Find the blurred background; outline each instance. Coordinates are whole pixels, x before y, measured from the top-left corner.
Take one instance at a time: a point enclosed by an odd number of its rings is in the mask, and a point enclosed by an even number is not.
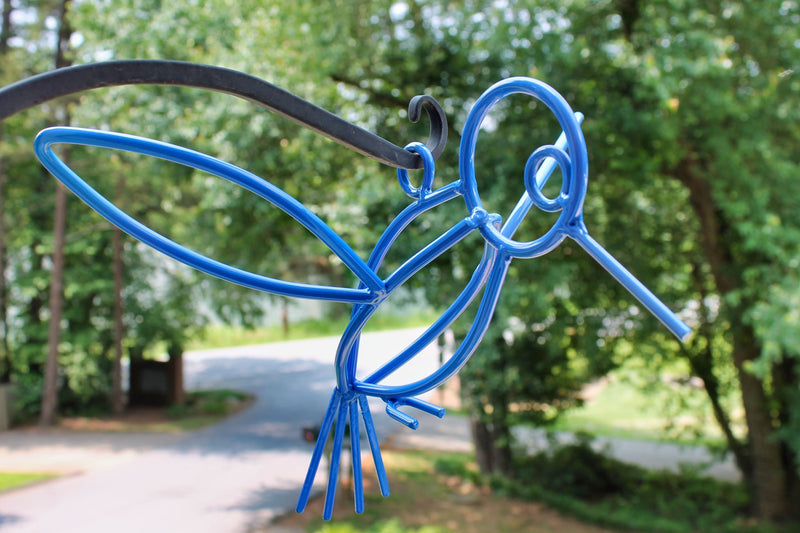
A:
[[[394,469],[420,500],[389,509],[369,500],[367,515],[322,526],[317,522],[279,526],[321,531],[500,531],[499,517],[512,515],[513,502],[534,501],[567,514],[553,529],[582,531],[600,527],[653,531],[788,529],[800,509],[800,27],[800,3],[794,0],[734,1],[673,0],[315,1],[2,0],[0,87],[55,68],[114,59],[173,59],[228,67],[265,79],[397,144],[427,140],[427,117],[414,125],[407,118],[408,101],[418,93],[435,96],[449,116],[450,144],[437,162],[436,188],[457,180],[459,135],[472,104],[490,84],[510,76],[531,76],[554,86],[583,115],[590,170],[584,213],[589,232],[690,325],[694,336],[682,345],[571,240],[543,258],[513,261],[492,327],[475,355],[448,389],[450,405],[469,428],[474,452],[437,456],[399,451]],[[392,170],[244,100],[197,89],[143,86],[94,90],[43,105],[7,119],[0,126],[0,420],[13,428],[58,425],[73,417],[121,417],[135,405],[136,376],[156,367],[169,380],[162,404],[185,406],[183,358],[188,351],[342,333],[349,306],[291,301],[227,284],[181,266],[122,234],[63,190],[32,155],[36,132],[51,125],[73,125],[142,135],[202,151],[246,169],[291,193],[321,217],[365,259],[390,220],[408,204]],[[290,217],[252,194],[199,171],[128,153],[71,146],[59,153],[79,175],[131,214],[176,241],[235,266],[283,279],[352,287],[357,280],[337,258]],[[506,217],[524,190],[523,168],[533,149],[555,141],[560,127],[544,105],[526,96],[513,96],[494,107],[478,138],[475,173],[487,209]],[[464,287],[480,258],[484,241],[470,238],[419,273],[370,326],[373,330],[422,326],[433,320]],[[698,465],[670,474],[635,469],[611,459],[591,440],[596,436],[703,447],[736,467],[735,481],[709,478]],[[385,275],[468,213],[456,200],[424,215],[402,235],[380,272]],[[517,236],[531,241],[551,227],[552,214],[530,213]],[[519,436],[531,428],[577,439],[552,438],[537,452],[526,447]],[[438,499],[479,512],[435,513]],[[468,316],[453,329],[451,342],[458,342],[470,324]],[[536,515],[507,531],[533,531]],[[556,195],[561,182],[557,171],[546,192]],[[448,497],[422,491],[441,482]],[[431,515],[406,516],[426,502]]]

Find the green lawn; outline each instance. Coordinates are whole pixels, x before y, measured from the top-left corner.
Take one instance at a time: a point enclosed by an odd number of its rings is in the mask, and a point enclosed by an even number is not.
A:
[[[324,495],[320,495],[312,499],[303,514],[288,513],[274,524],[265,527],[263,531],[271,531],[276,526],[292,531],[304,531],[311,533],[482,533],[490,531],[494,533],[553,533],[557,532],[608,533],[583,522],[560,514],[534,502],[528,502],[495,494],[482,484],[471,456],[466,454],[423,451],[407,451],[384,449],[383,454],[391,488],[391,495],[385,498],[380,495],[370,461],[365,461],[365,508],[362,514],[354,513],[352,488],[339,486],[332,520],[326,522],[321,517]]]
[[[713,420],[709,420],[710,413],[707,406],[703,406],[701,400],[696,400],[699,406],[663,409],[663,397],[650,396],[632,384],[612,376],[607,385],[583,407],[570,410],[561,416],[551,429],[558,431],[583,432],[597,435],[643,440],[668,441],[695,444],[721,445],[723,438],[721,432]],[[698,435],[692,429],[702,429],[703,435]]]
[[[582,430],[588,433],[636,438],[653,438],[652,434],[661,433],[665,420],[653,413],[654,407],[644,394],[629,384],[612,380],[600,393],[583,407],[570,410],[559,419],[554,429],[570,431]]]
[[[17,488],[39,481],[49,479],[55,476],[54,474],[44,473],[29,473],[7,472],[0,472],[0,492],[1,492]]]
[[[219,325],[209,326],[200,337],[189,344],[188,349],[194,350],[238,346],[339,335],[343,332],[349,320],[349,316],[342,316],[336,319],[316,320],[306,320],[291,324],[288,332],[284,332],[282,328],[278,326],[266,328],[247,328]],[[365,328],[366,332],[427,326],[433,322],[438,316],[433,310],[401,315],[388,313],[384,314],[378,314],[370,320]]]
[[[324,494],[313,498],[303,514],[289,512],[264,530],[271,531],[274,526],[311,533],[484,533],[488,531],[499,533],[606,533],[629,531],[672,533],[718,532],[723,533],[786,533],[798,531],[795,523],[774,527],[747,519],[747,493],[743,487],[693,475],[649,471],[614,460],[592,450],[589,441],[562,446],[550,454],[524,458],[515,465],[516,479],[480,476],[471,454],[385,449],[384,457],[392,492],[386,499],[378,494],[370,461],[364,461],[366,506],[362,514],[354,514],[352,489],[340,486],[332,520],[326,523],[321,517]]]

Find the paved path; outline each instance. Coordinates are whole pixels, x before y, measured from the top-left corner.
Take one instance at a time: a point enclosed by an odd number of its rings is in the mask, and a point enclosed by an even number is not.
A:
[[[742,478],[730,453],[722,461],[710,453],[705,447],[607,437],[597,437],[593,442],[594,448],[622,461],[655,470],[666,470],[677,472],[685,465],[691,468],[699,468],[702,474],[725,481],[737,482]],[[400,448],[472,452],[473,447],[467,418],[456,415],[448,415],[441,421],[426,424],[422,423],[417,431],[396,431],[390,439],[391,444]],[[549,444],[545,430],[517,426],[513,431],[516,441],[524,446],[530,454],[547,449]],[[574,435],[569,433],[559,433],[555,435],[557,441],[564,443],[576,441]]]
[[[253,392],[259,398],[252,407],[212,427],[183,436],[156,435],[54,434],[42,436],[17,431],[0,434],[0,461],[19,465],[45,453],[44,469],[63,470],[81,454],[88,452],[86,474],[68,476],[0,496],[0,529],[3,533],[100,532],[150,532],[235,533],[246,531],[294,507],[310,457],[311,446],[300,439],[300,427],[320,422],[334,383],[333,360],[336,339],[330,338],[191,353],[185,355],[186,385],[188,389],[226,387]],[[421,330],[406,330],[364,335],[361,362],[366,370],[402,349]],[[414,372],[398,370],[397,383],[436,369],[439,355],[431,348],[415,360]],[[399,427],[380,412],[378,403],[373,410],[377,433],[383,438]]]
[[[597,437],[593,442],[594,448],[622,461],[654,470],[668,470],[676,473],[684,466],[700,469],[702,474],[725,481],[736,482],[740,480],[740,474],[730,453],[722,460],[713,456],[705,447],[607,437]],[[514,439],[524,444],[530,454],[546,449],[549,445],[545,430],[519,427],[514,430]],[[574,435],[567,433],[560,433],[555,435],[557,441],[564,443],[575,441]]]
[[[141,532],[242,533],[262,528],[271,519],[294,508],[310,457],[311,446],[300,439],[300,428],[320,421],[334,383],[332,364],[336,338],[321,339],[189,353],[185,357],[186,384],[189,389],[227,387],[256,393],[258,400],[252,407],[214,426],[185,435],[48,433],[17,431],[0,433],[0,470],[43,470],[69,473],[61,478],[0,495],[0,533]],[[397,446],[430,449],[472,450],[466,419],[448,414],[443,421],[420,414],[420,428],[414,432],[387,419],[379,402],[374,404],[373,413],[379,436]],[[709,460],[702,450],[635,441],[609,440],[610,453],[626,460],[657,467],[675,467],[680,461],[693,462]],[[422,330],[407,330],[366,335],[363,339],[361,365],[372,368],[401,349]],[[416,360],[413,369],[401,369],[392,382],[403,383],[424,376],[438,366],[437,352],[431,348]],[[523,430],[518,436],[532,448],[541,447],[545,441],[541,432]],[[721,464],[712,473],[727,480],[738,477],[730,462]]]

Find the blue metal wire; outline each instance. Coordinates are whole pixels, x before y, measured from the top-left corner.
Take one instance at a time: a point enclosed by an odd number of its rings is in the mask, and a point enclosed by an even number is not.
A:
[[[72,128],[49,128],[40,133],[33,144],[38,158],[63,184],[113,224],[166,255],[209,274],[254,289],[286,296],[353,303],[351,319],[342,335],[335,357],[336,386],[323,420],[296,509],[304,511],[326,446],[333,433],[324,518],[331,518],[346,428],[349,424],[356,512],[363,512],[364,501],[362,478],[359,411],[374,461],[382,495],[390,493],[367,396],[384,399],[388,416],[413,429],[420,423],[399,408],[406,406],[441,417],[445,409],[416,398],[455,376],[478,347],[489,326],[512,259],[536,258],[556,248],[566,237],[575,240],[678,338],[685,341],[691,331],[680,319],[590,236],[582,217],[588,179],[588,157],[580,124],[582,119],[555,90],[540,81],[528,78],[511,78],[493,85],[480,97],[469,114],[462,135],[459,157],[460,180],[434,190],[435,168],[433,155],[425,145],[414,142],[405,149],[422,157],[424,174],[419,186],[412,185],[407,170],[398,170],[399,187],[414,201],[388,225],[366,262],[321,219],[281,189],[238,167],[188,149],[153,140],[116,133]],[[289,214],[329,247],[359,279],[357,288],[335,287],[293,283],[245,271],[197,253],[157,233],[119,209],[79,177],[57,157],[51,146],[59,143],[80,144],[128,151],[157,157],[211,173],[251,191]],[[411,344],[362,381],[356,378],[360,336],[363,328],[384,300],[424,267],[477,230],[485,241],[484,254],[468,283],[449,308]],[[487,213],[479,197],[474,165],[475,150],[482,122],[493,105],[513,93],[527,94],[543,102],[555,115],[564,131],[554,144],[535,149],[526,164],[522,182],[526,190],[504,224],[500,215]],[[422,213],[462,195],[466,206],[465,217],[417,252],[382,280],[377,273],[385,257],[401,232]],[[436,340],[480,294],[480,303],[470,329],[450,359],[430,375],[406,385],[385,386],[382,381]],[[515,241],[513,236],[533,207],[560,214],[551,228],[542,237],[526,242]],[[546,198],[541,190],[557,165],[562,173],[562,187],[556,198]]]

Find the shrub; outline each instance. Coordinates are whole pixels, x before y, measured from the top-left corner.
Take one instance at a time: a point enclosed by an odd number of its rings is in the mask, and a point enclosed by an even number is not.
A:
[[[577,442],[560,445],[551,445],[548,451],[520,459],[516,469],[516,479],[535,483],[543,488],[584,500],[599,500],[611,495],[625,492],[631,484],[635,484],[636,468],[613,459],[592,447],[592,438],[587,435],[577,435]]]
[[[652,472],[611,458],[594,448],[590,436],[580,436],[576,442],[560,445],[551,442],[550,449],[518,460],[514,479],[493,479],[493,488],[501,492],[523,498],[542,501],[559,510],[603,526],[624,529],[669,532],[696,531],[761,531],[757,528],[744,529],[749,501],[745,488],[739,484],[726,483],[691,472],[674,473],[665,471]]]

